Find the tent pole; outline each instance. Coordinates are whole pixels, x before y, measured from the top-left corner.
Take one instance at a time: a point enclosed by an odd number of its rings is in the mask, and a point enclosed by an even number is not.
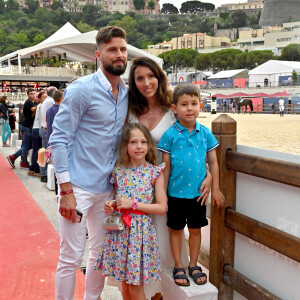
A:
[[[18,64],[19,74],[21,75],[22,74],[21,67],[21,57],[18,53]]]

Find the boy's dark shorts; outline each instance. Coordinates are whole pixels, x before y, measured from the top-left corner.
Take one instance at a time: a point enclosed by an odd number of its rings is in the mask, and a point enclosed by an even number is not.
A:
[[[167,226],[172,229],[176,230],[180,230],[184,229],[184,228],[187,223],[188,228],[200,228],[209,224],[206,218],[206,205],[201,205],[201,200],[197,202],[198,197],[192,199],[180,198],[172,197],[168,195],[168,203],[167,222]]]

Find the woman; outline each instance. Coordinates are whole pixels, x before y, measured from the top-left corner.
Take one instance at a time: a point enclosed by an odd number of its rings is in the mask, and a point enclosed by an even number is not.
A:
[[[157,147],[157,145],[163,134],[176,120],[171,109],[172,96],[172,92],[170,88],[166,74],[156,62],[147,57],[139,57],[131,60],[131,65],[129,79],[129,123],[138,122],[144,124],[148,129]],[[162,216],[152,216],[156,228],[161,260],[162,269],[169,268],[173,268],[174,264],[169,239],[169,232],[166,223],[166,215]],[[156,293],[161,291],[161,286],[155,286],[151,285],[145,287],[146,297],[152,296]],[[205,198],[208,197],[211,183],[210,173],[205,183],[205,188],[203,192]],[[185,241],[182,242],[183,247],[182,252],[184,266],[188,266],[187,252],[185,246]],[[161,153],[158,153],[158,163],[161,163],[162,159]]]
[[[8,146],[7,141],[11,133],[10,124],[9,126],[9,121],[8,98],[7,96],[2,96],[0,99],[0,115],[2,119],[2,139],[3,147],[9,147],[9,144]]]

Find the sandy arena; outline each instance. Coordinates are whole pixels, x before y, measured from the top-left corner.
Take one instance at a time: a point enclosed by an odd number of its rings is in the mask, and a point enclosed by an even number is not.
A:
[[[279,114],[236,114],[229,113],[228,115],[237,121],[237,144],[276,151],[290,153],[300,155],[300,115],[284,115],[284,117],[280,117]],[[200,113],[198,120],[200,123],[211,129],[211,124],[213,120],[220,116],[220,113],[215,114],[207,113]]]

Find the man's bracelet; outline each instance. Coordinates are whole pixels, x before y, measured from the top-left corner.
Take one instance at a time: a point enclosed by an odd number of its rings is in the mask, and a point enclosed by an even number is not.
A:
[[[73,193],[73,190],[68,190],[70,191],[61,191],[60,194],[61,196]]]

